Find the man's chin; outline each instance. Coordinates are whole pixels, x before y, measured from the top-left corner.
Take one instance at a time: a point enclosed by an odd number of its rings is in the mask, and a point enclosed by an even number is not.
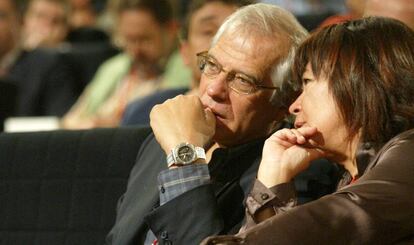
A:
[[[223,121],[217,119],[216,124],[216,129],[214,137],[213,135],[213,140],[221,146],[231,146],[239,144],[238,135],[227,126]]]

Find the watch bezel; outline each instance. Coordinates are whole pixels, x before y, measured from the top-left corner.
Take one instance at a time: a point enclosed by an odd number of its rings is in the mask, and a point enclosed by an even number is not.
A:
[[[197,155],[196,151],[195,146],[189,143],[181,143],[175,147],[173,151],[173,155],[174,159],[177,164],[187,165],[193,163],[196,159],[197,161]],[[192,150],[192,155],[191,159],[187,160],[187,161],[182,159],[179,154],[180,149],[184,148],[182,147],[186,147]]]

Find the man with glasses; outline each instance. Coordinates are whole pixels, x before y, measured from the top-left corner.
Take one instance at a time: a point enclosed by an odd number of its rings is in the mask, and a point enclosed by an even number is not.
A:
[[[264,140],[271,132],[279,127],[286,113],[286,106],[290,102],[286,92],[293,91],[288,89],[289,69],[295,49],[306,36],[306,32],[291,14],[279,7],[263,4],[255,4],[242,8],[229,17],[219,29],[209,50],[198,54],[198,66],[202,72],[200,84],[199,95],[178,96],[154,107],[150,116],[154,135],[150,136],[139,151],[136,164],[131,173],[127,189],[119,204],[116,223],[108,237],[108,242],[115,244],[197,244],[205,237],[212,234],[235,234],[241,226],[244,216],[243,202],[255,179]],[[258,198],[264,202],[270,197],[264,194]]]

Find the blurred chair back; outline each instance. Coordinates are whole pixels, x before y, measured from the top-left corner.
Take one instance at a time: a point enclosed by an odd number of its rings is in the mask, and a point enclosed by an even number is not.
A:
[[[46,244],[50,245],[73,244],[79,245],[104,244],[105,237],[115,222],[115,218],[117,201],[125,190],[130,170],[132,169],[140,145],[150,132],[150,128],[112,128],[77,131],[58,131],[23,133],[0,133],[0,244],[4,245],[27,244]]]
[[[2,130],[3,132],[4,122],[7,117],[13,116],[17,107],[18,88],[16,84],[10,81],[8,81],[0,79],[0,129],[0,133]]]
[[[120,52],[108,42],[89,42],[85,43],[74,44],[69,47],[61,52],[62,57],[69,66],[69,68],[76,77],[78,93],[81,94],[86,85],[91,81],[100,65],[105,61]]]

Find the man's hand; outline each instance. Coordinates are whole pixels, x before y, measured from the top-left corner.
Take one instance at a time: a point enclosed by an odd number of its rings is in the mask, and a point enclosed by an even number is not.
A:
[[[150,124],[157,140],[168,155],[174,147],[181,143],[187,142],[197,146],[204,147],[209,144],[215,132],[215,118],[213,113],[208,109],[205,110],[198,96],[192,95],[184,96],[183,94],[168,100],[162,104],[154,106],[150,114]]]
[[[312,140],[312,136],[318,134],[317,129],[313,127],[304,127],[296,129],[282,129],[276,132],[266,140],[263,150],[262,160],[259,169],[257,178],[266,186],[269,188],[278,184],[289,182],[294,176],[308,168],[311,161],[325,156],[327,153],[320,149],[315,141]]]

